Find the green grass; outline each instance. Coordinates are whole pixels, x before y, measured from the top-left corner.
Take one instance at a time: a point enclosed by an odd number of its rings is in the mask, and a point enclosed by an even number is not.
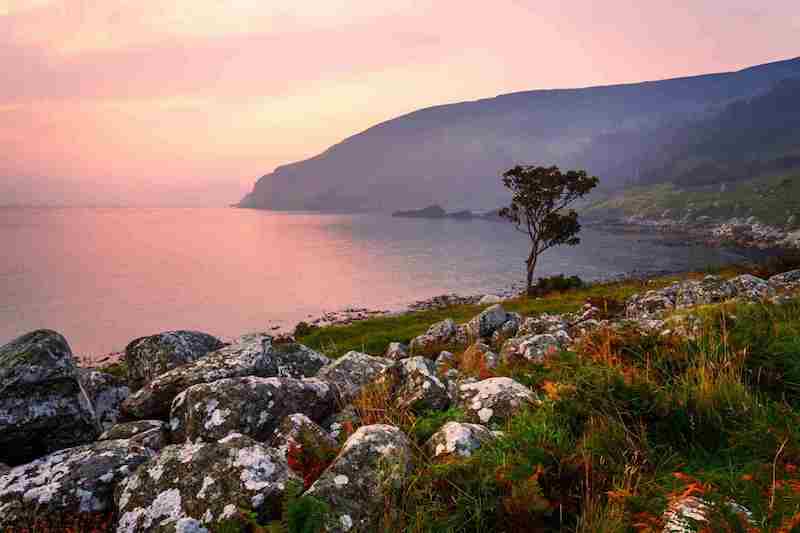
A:
[[[677,187],[670,183],[641,187],[634,187],[596,202],[586,208],[585,213],[589,214],[610,211],[620,212],[627,216],[638,215],[659,219],[664,213],[668,218],[681,219],[691,210],[691,221],[703,216],[716,220],[754,216],[761,222],[785,227],[790,216],[795,215],[795,222],[789,228],[800,228],[800,174],[762,176],[749,181],[726,184],[724,189],[718,185],[690,189]]]
[[[753,531],[797,531],[794,521],[800,522],[800,418],[795,388],[800,349],[800,299],[784,304],[737,304],[705,308],[702,334],[693,339],[644,334],[633,331],[599,332],[573,352],[556,353],[541,364],[528,364],[499,370],[535,389],[544,400],[541,406],[513,417],[504,428],[504,436],[467,459],[424,463],[404,492],[405,522],[393,528],[408,531],[597,531],[617,532],[662,530],[660,518],[669,502],[693,490],[712,506],[710,531],[748,531],[728,505],[732,500],[752,511]]]
[[[467,321],[488,306],[466,305],[458,305],[436,310],[412,312],[395,316],[379,317],[356,322],[348,325],[333,326],[316,329],[309,334],[298,337],[301,343],[323,352],[330,357],[338,357],[352,350],[361,351],[375,355],[382,355],[390,342],[401,342],[408,343],[412,338],[425,332],[431,324],[450,317],[458,323]],[[508,311],[518,312],[524,316],[533,316],[543,313],[563,313],[578,311],[588,298],[607,299],[621,301],[638,292],[667,286],[677,280],[677,276],[668,276],[655,279],[648,283],[632,280],[619,282],[594,284],[581,289],[571,290],[539,298],[530,298],[524,297],[504,302],[503,307]]]

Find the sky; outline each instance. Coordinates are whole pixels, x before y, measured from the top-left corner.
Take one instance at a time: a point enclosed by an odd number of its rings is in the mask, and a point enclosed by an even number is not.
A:
[[[0,148],[0,204],[69,205],[218,206],[237,202],[259,176],[282,164],[311,157],[338,141],[379,122],[427,106],[531,89],[600,85],[733,70],[765,62],[800,56],[800,13],[795,0],[674,0],[668,3],[625,0],[555,2],[506,0],[488,2],[391,0],[0,0]]]

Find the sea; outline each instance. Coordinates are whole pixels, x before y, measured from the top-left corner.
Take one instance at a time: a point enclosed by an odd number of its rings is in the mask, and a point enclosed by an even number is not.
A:
[[[299,321],[351,307],[398,311],[416,301],[447,293],[470,295],[503,292],[523,281],[528,240],[508,223],[484,220],[408,219],[379,214],[338,214],[292,213],[226,208],[0,208],[0,345],[36,328],[49,328],[64,334],[75,354],[90,361],[121,350],[134,338],[169,330],[188,329],[204,331],[228,339],[251,331],[290,330]],[[552,248],[539,259],[536,276],[577,275],[586,280],[604,280],[632,274],[709,268],[752,258],[748,250],[710,247],[655,233],[620,231],[587,224],[576,247]]]

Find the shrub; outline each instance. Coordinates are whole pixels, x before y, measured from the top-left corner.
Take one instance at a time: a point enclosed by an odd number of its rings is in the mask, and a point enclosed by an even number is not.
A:
[[[535,296],[542,296],[551,293],[564,292],[570,290],[583,288],[585,285],[581,278],[577,276],[566,277],[562,274],[558,274],[550,277],[539,278],[533,287],[530,295]]]

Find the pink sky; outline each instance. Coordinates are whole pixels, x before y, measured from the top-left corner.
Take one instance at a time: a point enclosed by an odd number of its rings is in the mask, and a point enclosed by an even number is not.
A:
[[[0,204],[17,203],[97,205],[224,205],[238,200],[259,176],[281,164],[312,156],[339,140],[373,124],[425,106],[472,99],[521,90],[617,83],[729,70],[800,55],[800,11],[795,0],[772,0],[760,4],[738,0],[677,0],[661,3],[623,0],[557,2],[498,0],[492,2],[380,0],[102,0],[0,0],[0,63],[4,75],[0,88]]]

